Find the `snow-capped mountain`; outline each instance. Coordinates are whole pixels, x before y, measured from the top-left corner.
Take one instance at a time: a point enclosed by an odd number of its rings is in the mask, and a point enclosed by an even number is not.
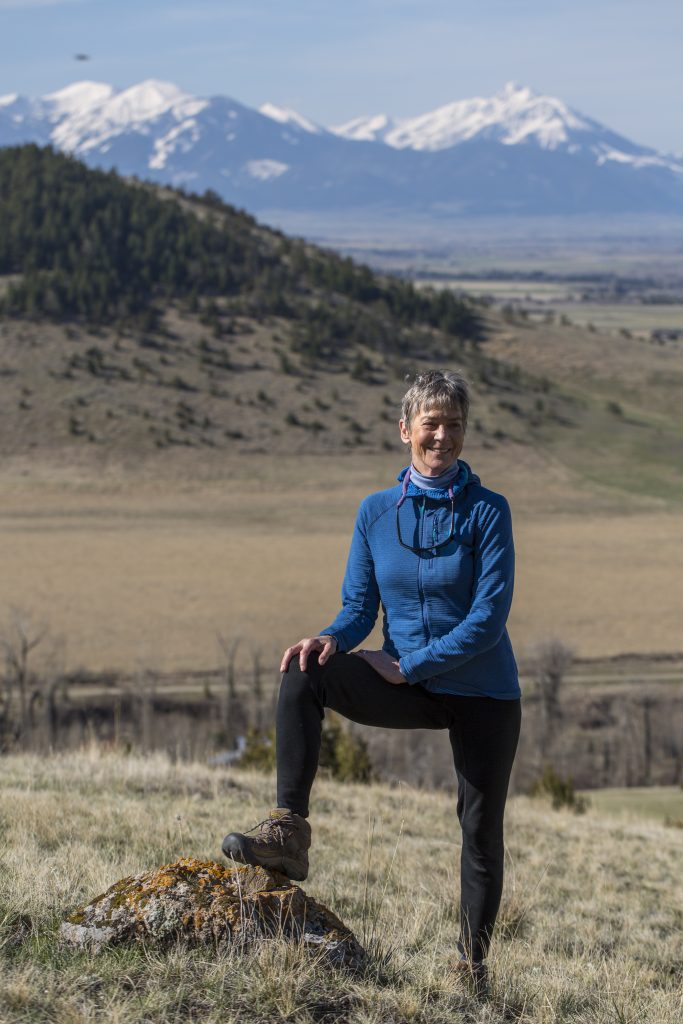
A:
[[[396,119],[383,114],[356,119],[331,129],[335,133],[350,140],[381,141],[394,148],[436,152],[454,147],[461,143],[475,139],[495,141],[505,145],[534,144],[543,149],[565,151],[572,155],[582,152],[594,155],[599,165],[611,159],[638,167],[662,166],[683,174],[683,162],[658,154],[654,150],[639,146],[612,132],[601,124],[574,111],[561,100],[554,97],[534,94],[531,89],[509,81],[500,92],[492,97],[456,101],[411,119]]]
[[[328,129],[292,110],[269,103],[256,110],[227,97],[196,98],[170,83],[149,80],[122,91],[103,83],[83,81],[34,100],[14,94],[0,97],[0,146],[34,142],[69,151],[89,164],[202,192],[210,187],[229,201],[256,212],[277,210],[348,211],[361,208],[442,216],[446,213],[549,214],[624,212],[683,212],[683,162],[633,143],[556,99],[510,83],[496,96],[457,101],[415,118],[365,117]]]
[[[236,102],[222,97],[208,99],[191,96],[169,82],[149,80],[122,91],[96,82],[79,82],[34,101],[15,96],[0,97],[0,142],[46,141],[89,162],[116,166],[125,173],[135,173],[144,176],[168,170],[171,184],[190,184],[201,177],[201,172],[191,167],[178,169],[184,155],[195,154],[221,161],[223,154],[229,158],[232,147],[240,150],[239,137],[247,134],[252,145],[259,146],[259,136],[265,133],[270,144],[275,107],[268,118]],[[286,112],[278,112],[287,132],[280,132],[281,140],[290,145],[296,145],[298,133],[311,131]],[[268,179],[256,158],[253,176],[260,180]],[[242,164],[249,175],[248,158]]]

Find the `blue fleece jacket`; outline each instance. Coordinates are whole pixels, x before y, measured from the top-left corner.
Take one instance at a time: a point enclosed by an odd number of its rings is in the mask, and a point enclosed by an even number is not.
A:
[[[467,696],[487,696],[500,699],[516,699],[520,696],[517,669],[506,626],[513,591],[514,555],[510,510],[506,498],[485,488],[463,461],[453,486],[455,516],[453,541],[435,550],[429,547],[448,537],[451,526],[451,502],[447,490],[422,490],[411,481],[399,511],[402,540],[417,550],[409,550],[398,543],[395,512],[402,493],[402,484],[366,497],[359,507],[342,589],[342,608],[333,622],[319,633],[336,637],[339,651],[349,652],[371,633],[381,604],[383,611],[384,650],[399,660],[401,671],[411,685],[418,683],[430,691]],[[407,468],[397,478],[402,482]]]

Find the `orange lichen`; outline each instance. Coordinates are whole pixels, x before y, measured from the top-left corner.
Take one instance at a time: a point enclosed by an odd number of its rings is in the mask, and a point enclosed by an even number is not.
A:
[[[256,935],[280,935],[296,939],[308,936],[318,949],[327,945],[339,962],[357,961],[362,952],[352,935],[335,915],[306,895],[303,890],[281,874],[264,868],[238,864],[223,866],[215,862],[184,858],[148,873],[123,879],[68,918],[63,927],[64,937],[69,941],[83,944],[90,934],[97,943],[132,941],[163,941],[180,938],[194,942],[246,942]]]

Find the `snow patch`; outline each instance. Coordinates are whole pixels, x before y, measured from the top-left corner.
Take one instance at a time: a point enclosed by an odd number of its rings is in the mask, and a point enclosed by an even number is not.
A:
[[[273,180],[279,177],[289,169],[289,165],[277,160],[269,159],[263,159],[249,161],[244,165],[251,176],[259,180],[264,181]]]
[[[269,118],[283,124],[295,125],[299,128],[311,134],[320,134],[322,130],[318,125],[302,116],[292,109],[279,107],[271,103],[264,103],[259,109],[260,113]]]
[[[151,170],[160,170],[164,168],[169,157],[177,152],[188,153],[202,135],[194,118],[189,118],[174,127],[163,136],[154,141],[154,153],[147,164]]]
[[[198,99],[184,92],[171,83],[151,79],[118,93],[106,86],[108,93],[82,90],[80,94],[88,101],[83,107],[77,107],[75,102],[78,92],[66,98],[62,95],[59,101],[63,116],[57,122],[52,134],[54,144],[67,151],[83,153],[99,148],[128,131],[140,135],[150,135],[152,124],[165,116],[180,124],[194,117],[208,105],[209,101]],[[64,103],[73,99],[73,107],[65,108]],[[96,96],[103,96],[102,102],[95,102]],[[162,159],[156,153],[150,160]],[[155,143],[161,142],[163,147],[164,134]]]
[[[154,80],[148,80],[119,93],[107,106],[106,112],[108,120],[120,124],[136,123],[153,120],[170,111],[174,112],[179,116],[193,116],[208,105],[208,100],[200,100],[184,92],[171,83]]]
[[[636,169],[647,167],[662,167],[683,175],[683,165],[677,161],[655,153],[651,154],[631,154],[603,145],[592,147],[597,156],[597,163],[600,167],[609,161],[629,165]]]
[[[357,141],[376,141],[384,138],[388,131],[397,126],[397,122],[383,114],[359,117],[341,125],[329,128],[331,132],[345,138]]]
[[[433,151],[446,149],[479,136],[510,145],[534,141],[543,148],[553,149],[567,142],[571,131],[589,130],[593,125],[581,118],[560,100],[552,97],[536,95],[530,88],[509,81],[497,95],[487,98],[477,97],[448,104],[415,118],[393,119],[384,114],[356,119],[331,130],[349,139],[369,141],[381,140],[394,148]]]
[[[80,114],[100,106],[115,95],[114,87],[105,83],[84,80],[72,84],[62,89],[44,96],[42,100],[51,107],[51,114],[58,116]]]

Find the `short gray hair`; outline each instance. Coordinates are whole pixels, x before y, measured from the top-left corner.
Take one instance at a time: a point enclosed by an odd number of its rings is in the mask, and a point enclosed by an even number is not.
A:
[[[449,408],[458,406],[462,414],[464,424],[466,428],[469,410],[470,396],[468,380],[459,372],[429,370],[413,377],[407,376],[407,380],[412,382],[402,401],[402,419],[409,428],[413,417],[422,408]]]

